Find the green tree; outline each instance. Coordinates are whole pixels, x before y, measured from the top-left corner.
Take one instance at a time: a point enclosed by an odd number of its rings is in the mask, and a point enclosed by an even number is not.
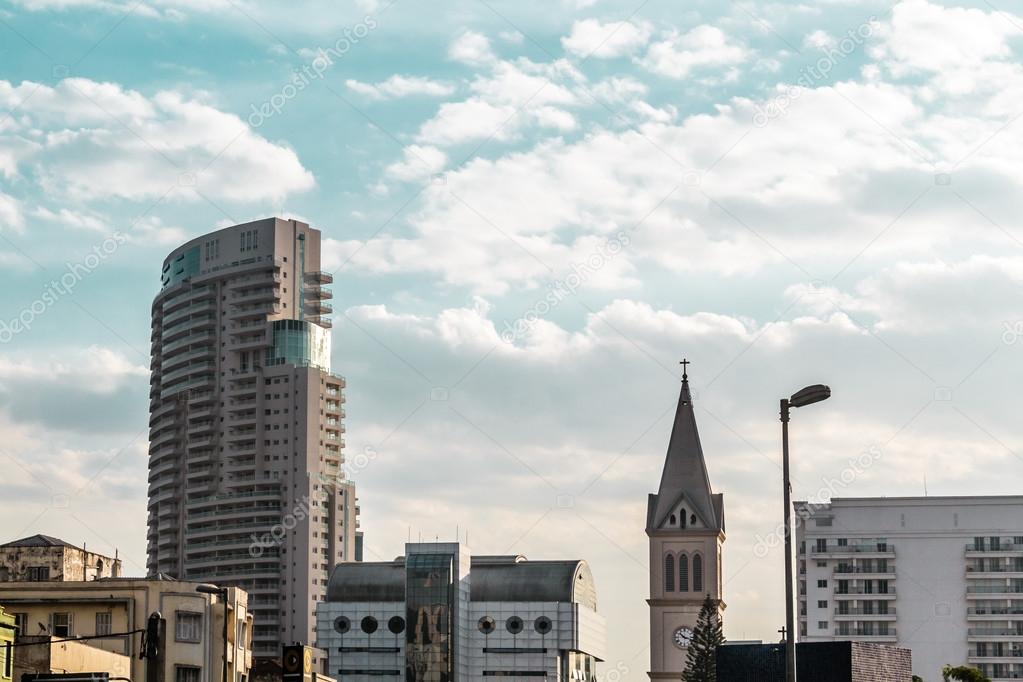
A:
[[[978,669],[962,666],[954,667],[950,665],[946,665],[942,670],[942,674],[945,682],[949,682],[953,681],[960,682],[990,682],[989,678],[985,677]]]
[[[725,641],[717,603],[707,595],[702,606],[693,634],[693,639],[688,649],[686,668],[682,675],[683,682],[716,682],[716,651]]]
[[[923,682],[923,679],[920,677],[916,675],[913,675],[912,678],[912,682]]]

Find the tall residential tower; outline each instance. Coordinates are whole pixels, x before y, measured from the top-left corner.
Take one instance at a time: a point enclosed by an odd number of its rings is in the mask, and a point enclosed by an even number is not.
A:
[[[325,599],[330,572],[338,563],[356,560],[358,513],[354,487],[344,476],[343,378],[330,371],[330,275],[320,270],[320,232],[299,221],[270,218],[222,229],[192,240],[171,252],[162,265],[161,288],[152,305],[148,535],[148,572],[242,587],[250,594],[249,606],[254,616],[253,653],[257,656],[279,656],[281,642],[313,642],[316,603]]]

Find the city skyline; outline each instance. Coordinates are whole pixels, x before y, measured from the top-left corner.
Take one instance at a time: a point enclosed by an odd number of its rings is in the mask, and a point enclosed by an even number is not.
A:
[[[782,616],[779,398],[807,384],[827,383],[835,393],[809,417],[792,417],[794,498],[1014,494],[1023,482],[1014,416],[1023,322],[1017,294],[1023,277],[1018,176],[1021,7],[965,3],[828,3],[825,9],[697,3],[683,13],[658,3],[558,1],[542,12],[508,2],[452,4],[450,21],[432,21],[423,8],[365,0],[341,9],[306,0],[290,10],[242,2],[17,0],[0,4],[0,237],[7,295],[0,313],[0,454],[11,540],[41,532],[123,559],[125,575],[145,574],[150,311],[164,257],[180,244],[222,227],[270,217],[300,220],[323,233],[323,269],[334,274],[332,370],[347,379],[347,460],[359,491],[366,560],[390,561],[409,537],[452,539],[468,529],[474,552],[586,559],[592,568],[608,627],[609,668],[624,665],[628,681],[645,677],[647,599],[646,495],[658,485],[685,356],[713,489],[728,498],[729,527],[723,555],[727,638],[777,640]]]

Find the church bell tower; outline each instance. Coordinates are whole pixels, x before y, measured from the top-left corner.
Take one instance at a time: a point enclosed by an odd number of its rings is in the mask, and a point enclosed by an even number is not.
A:
[[[681,389],[658,492],[649,496],[646,531],[649,539],[650,559],[650,680],[679,680],[685,666],[687,651],[703,601],[708,596],[717,603],[719,616],[723,611],[721,550],[725,537],[723,494],[713,494],[697,428],[687,371],[688,361],[683,359],[683,376]]]

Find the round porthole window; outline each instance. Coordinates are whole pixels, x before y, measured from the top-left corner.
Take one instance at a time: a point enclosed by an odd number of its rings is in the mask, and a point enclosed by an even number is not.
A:
[[[478,628],[481,633],[485,634],[491,634],[496,628],[495,620],[489,616],[484,616],[478,620]]]
[[[367,616],[362,619],[361,624],[361,628],[364,633],[368,634],[372,634],[377,631],[378,627],[378,622],[375,618],[371,616]]]
[[[336,632],[340,634],[347,634],[351,629],[351,621],[347,617],[341,616],[334,619],[333,626]]]
[[[542,635],[549,634],[553,628],[553,624],[550,618],[544,616],[540,616],[534,622],[534,628],[536,632]]]
[[[516,635],[522,632],[524,627],[523,620],[517,616],[512,616],[507,619],[506,624],[506,628],[510,634]]]
[[[405,620],[399,616],[392,616],[388,622],[388,630],[393,634],[397,635],[404,631],[405,627]]]

